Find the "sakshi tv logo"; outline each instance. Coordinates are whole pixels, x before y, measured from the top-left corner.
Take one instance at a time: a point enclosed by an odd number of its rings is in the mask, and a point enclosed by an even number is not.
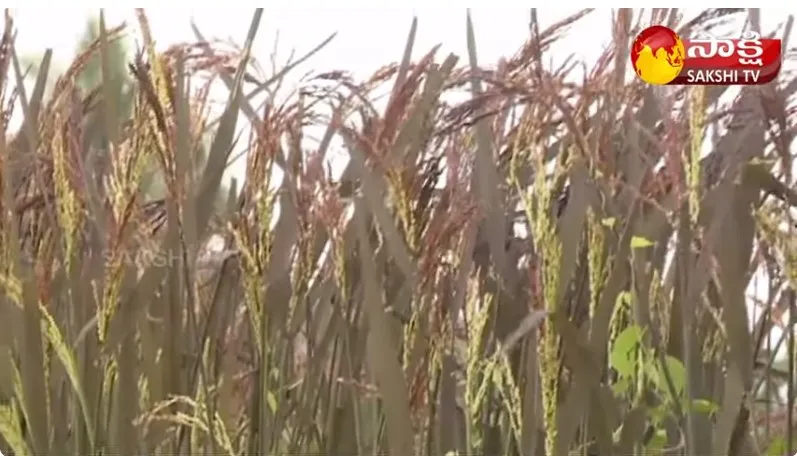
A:
[[[761,38],[760,34],[750,31],[744,32],[740,38],[717,38],[705,32],[695,39],[683,40],[670,28],[658,24],[644,29],[636,38],[632,46],[630,55],[633,66],[639,78],[647,83],[657,85],[758,85],[768,83],[775,79],[781,69],[782,51],[781,39]]]

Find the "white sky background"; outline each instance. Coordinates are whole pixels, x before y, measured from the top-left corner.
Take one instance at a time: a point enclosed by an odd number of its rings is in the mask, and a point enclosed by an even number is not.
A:
[[[442,44],[438,59],[452,52],[460,56],[460,63],[466,63],[465,9],[440,6],[420,8],[389,6],[296,6],[290,7],[273,6],[266,8],[252,53],[266,69],[279,32],[278,61],[285,62],[293,49],[299,57],[312,49],[333,32],[338,32],[337,38],[293,74],[298,77],[311,70],[318,72],[340,69],[348,70],[356,78],[365,78],[384,65],[401,58],[412,18],[417,15],[419,24],[413,58],[419,58],[435,45]],[[28,55],[41,53],[47,48],[53,49],[56,68],[67,64],[74,55],[75,47],[85,28],[87,17],[98,14],[97,8],[18,8],[13,11],[18,32],[17,49],[19,53]],[[155,40],[161,49],[176,43],[196,41],[190,26],[192,19],[207,38],[217,38],[243,44],[254,9],[228,7],[224,8],[148,8],[147,13]],[[473,8],[471,12],[474,23],[479,58],[481,65],[491,65],[501,57],[510,57],[518,50],[528,36],[529,8],[503,7],[498,4],[490,8]],[[578,21],[546,57],[560,63],[572,53],[591,67],[604,48],[610,44],[611,10],[601,9]],[[767,8],[762,11],[762,28],[765,33],[774,29],[791,14],[797,13],[797,7],[787,8]],[[125,21],[131,28],[131,36],[136,37],[137,25],[132,9],[106,9],[107,25],[113,26]],[[575,12],[577,8],[538,9],[538,16],[544,27]],[[244,164],[241,160],[231,168],[231,175],[242,176]],[[754,292],[754,280],[749,291],[764,300],[763,285]],[[701,9],[685,9],[686,18],[692,18]],[[796,46],[793,38],[790,47]]]

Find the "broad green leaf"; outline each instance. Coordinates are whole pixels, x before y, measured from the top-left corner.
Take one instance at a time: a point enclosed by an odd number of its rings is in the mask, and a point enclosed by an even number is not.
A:
[[[684,365],[675,357],[669,355],[665,357],[666,365],[676,393],[680,398],[684,390],[686,382],[686,373]],[[663,370],[663,366],[659,365],[658,367],[659,373],[654,377],[660,392],[665,396],[669,396],[669,391],[665,374]]]
[[[627,377],[621,377],[611,385],[612,391],[617,397],[622,397],[629,393],[629,382]]]
[[[638,361],[636,354],[636,349],[640,346],[642,339],[642,330],[637,325],[632,325],[621,332],[615,340],[612,349],[610,356],[610,362],[620,377],[629,377],[633,375]]]
[[[692,406],[691,408],[694,412],[707,414],[710,415],[714,413],[718,410],[717,404],[705,399],[696,399],[692,401]]]

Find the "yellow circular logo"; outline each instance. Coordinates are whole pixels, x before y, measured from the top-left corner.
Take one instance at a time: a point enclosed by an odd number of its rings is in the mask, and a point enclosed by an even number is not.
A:
[[[678,76],[684,66],[685,48],[681,39],[674,31],[664,26],[657,25],[644,29],[636,38],[631,49],[631,61],[639,78],[650,84],[663,85],[670,83]]]

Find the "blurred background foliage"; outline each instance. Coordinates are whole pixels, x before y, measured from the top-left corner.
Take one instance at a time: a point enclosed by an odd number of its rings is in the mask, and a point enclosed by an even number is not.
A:
[[[125,36],[108,43],[107,55],[109,72],[107,77],[108,85],[118,108],[116,112],[118,117],[115,121],[121,125],[128,121],[133,114],[134,98],[134,81],[128,67],[135,52],[129,36]],[[100,89],[103,83],[103,76],[100,56],[96,53],[92,53],[75,77],[75,85],[85,94],[90,94]],[[84,32],[76,46],[75,54],[79,55],[86,51],[99,39],[100,31],[99,16],[94,16],[87,19]],[[157,167],[153,162],[145,179],[146,193],[154,198],[163,198],[166,192],[166,187]],[[27,79],[35,80],[38,75],[39,65],[42,56],[22,55],[20,61],[26,69]],[[207,132],[204,142],[197,151],[196,162],[197,172],[204,166],[208,139],[212,136]],[[62,72],[52,68],[46,76],[45,97],[50,94],[56,81]],[[228,185],[223,185],[219,193],[219,204],[226,194]],[[98,134],[96,147],[108,140]]]

